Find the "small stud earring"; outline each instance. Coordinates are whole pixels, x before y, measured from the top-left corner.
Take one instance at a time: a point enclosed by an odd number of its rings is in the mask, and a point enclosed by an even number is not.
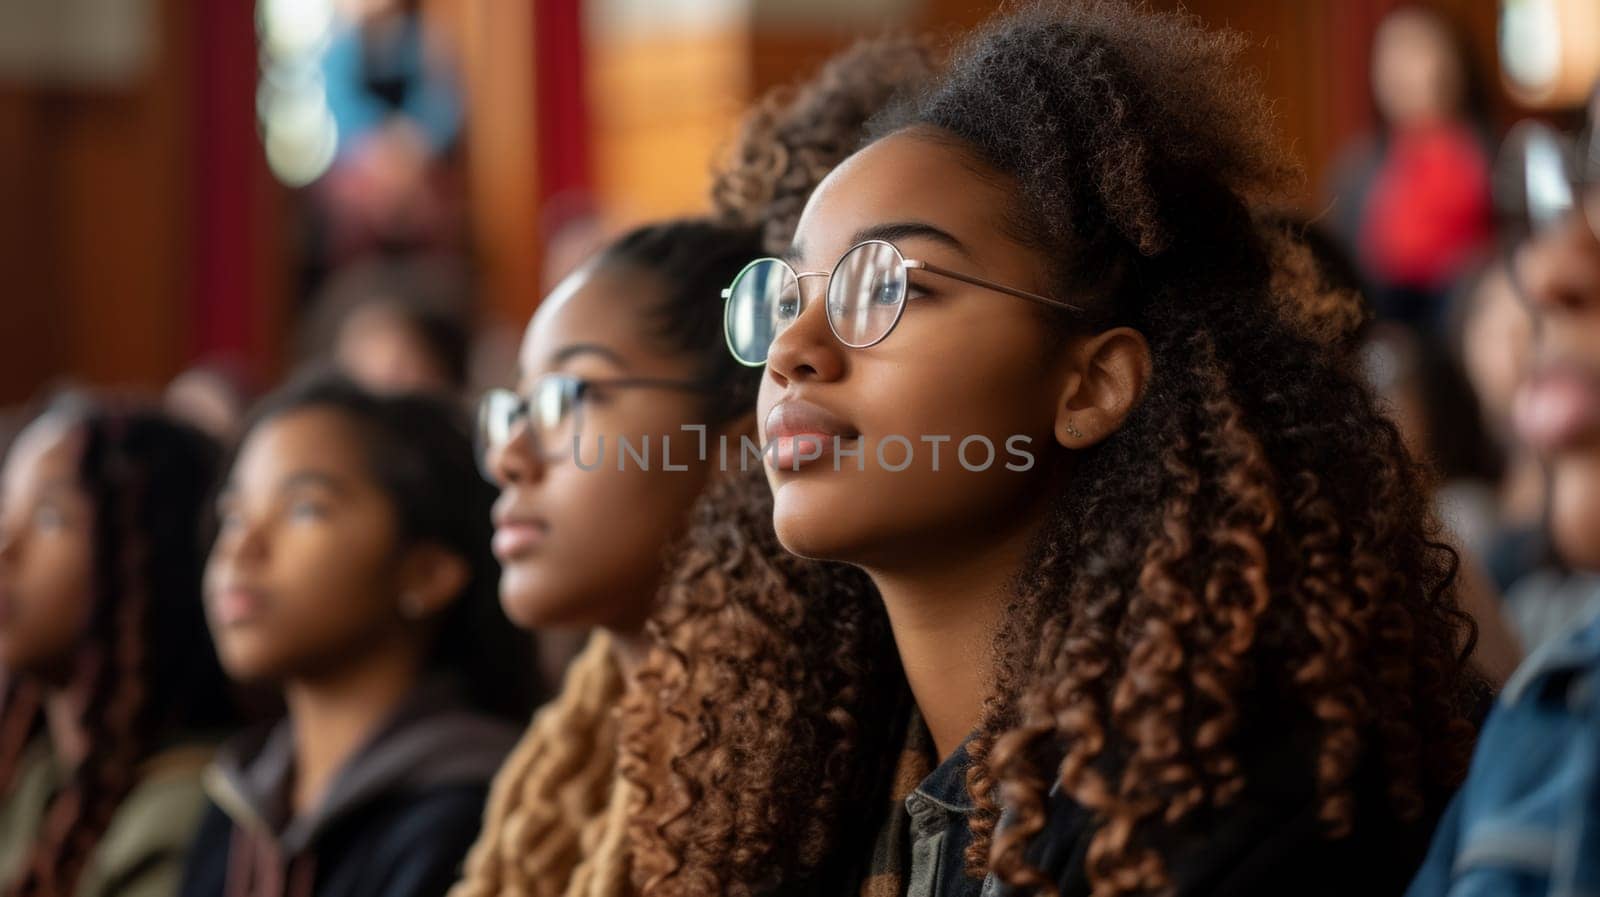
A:
[[[1083,438],[1084,434],[1069,420],[1065,425],[1069,435],[1075,438]]]

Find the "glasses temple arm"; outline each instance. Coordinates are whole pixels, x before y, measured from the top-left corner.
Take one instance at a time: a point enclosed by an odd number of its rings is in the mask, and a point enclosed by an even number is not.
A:
[[[904,260],[907,268],[925,270],[931,273],[947,277],[973,285],[1065,310],[1080,312],[1084,310],[1080,307],[1057,299],[1014,288],[981,278],[936,266],[920,260]]]

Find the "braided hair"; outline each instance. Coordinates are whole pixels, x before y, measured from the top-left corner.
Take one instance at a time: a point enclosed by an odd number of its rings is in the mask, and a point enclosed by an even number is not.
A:
[[[45,809],[42,827],[29,849],[19,878],[8,887],[8,897],[64,897],[70,895],[92,852],[124,797],[138,782],[142,763],[183,735],[221,732],[234,721],[233,705],[208,632],[200,594],[205,509],[219,466],[220,449],[208,436],[157,411],[138,407],[119,407],[81,395],[68,395],[54,402],[45,414],[62,416],[85,434],[77,474],[94,508],[92,602],[88,628],[78,649],[89,661],[74,665],[77,686],[86,694],[82,721],[90,751]],[[44,686],[23,676],[9,685],[0,716],[0,787],[9,787],[19,773],[27,740],[39,724]]]

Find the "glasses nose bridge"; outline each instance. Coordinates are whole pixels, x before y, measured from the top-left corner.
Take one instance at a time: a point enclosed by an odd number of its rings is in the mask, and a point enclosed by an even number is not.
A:
[[[831,272],[823,271],[810,271],[795,273],[801,301],[801,309],[802,313],[814,304],[814,300],[819,299],[825,300],[828,288],[831,281]],[[806,291],[806,278],[812,278],[816,284],[809,296]]]

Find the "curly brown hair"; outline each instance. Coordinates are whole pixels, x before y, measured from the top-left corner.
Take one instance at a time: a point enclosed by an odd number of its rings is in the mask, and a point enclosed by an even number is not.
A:
[[[630,815],[636,881],[672,878],[679,870],[737,855],[739,880],[759,881],[768,869],[816,867],[837,841],[839,808],[883,779],[882,764],[859,764],[857,756],[886,757],[895,733],[856,723],[866,714],[894,720],[910,702],[896,654],[882,649],[890,637],[869,580],[855,568],[800,559],[783,550],[772,528],[771,496],[760,470],[713,483],[699,500],[681,561],[668,585],[653,635],[679,634],[689,641],[663,640],[662,649],[681,662],[646,665],[646,676],[625,704],[622,769],[652,812]],[[938,69],[941,53],[928,38],[889,35],[861,41],[826,62],[811,80],[769,91],[746,115],[737,138],[714,172],[712,199],[715,218],[732,225],[760,227],[767,252],[786,250],[807,199],[827,173],[866,142],[869,122],[925,84]],[[678,726],[691,717],[669,708],[693,692],[717,694],[735,682],[684,682],[686,654],[709,658],[731,650],[759,665],[761,657],[797,659],[786,640],[803,632],[826,633],[838,647],[824,675],[799,662],[767,671],[781,680],[755,698],[778,738],[725,747],[712,761],[719,769],[754,762],[758,768],[791,770],[797,775],[750,803],[737,791],[699,786],[700,771],[682,769],[664,752],[684,737],[709,750],[715,732],[687,733]],[[758,607],[765,626],[735,628],[765,636],[744,644],[696,644],[691,618],[710,609],[700,599],[714,600],[731,614]],[[698,854],[685,865],[674,851],[660,849],[660,833],[693,808],[694,818],[712,823],[698,838]],[[857,597],[845,614],[830,606],[825,620],[801,596],[814,593]],[[809,807],[816,823],[787,813],[778,829],[770,813],[778,806]],[[810,736],[786,742],[800,725]],[[703,893],[718,892],[710,875]],[[857,830],[865,837],[870,821],[861,820]],[[722,582],[730,591],[713,595]]]
[[[1267,102],[1235,63],[1243,38],[1119,1],[1034,4],[997,20],[968,40],[935,86],[875,129],[880,134],[909,128],[958,148],[1013,180],[1012,231],[1053,261],[1056,294],[1087,298],[1088,311],[1060,327],[1134,327],[1148,339],[1154,369],[1143,400],[1116,434],[1077,454],[1070,489],[1055,497],[994,643],[994,685],[969,751],[968,788],[978,805],[967,866],[1044,894],[1056,889],[1024,855],[1044,825],[1052,785],[1092,814],[1086,871],[1097,895],[1129,894],[1168,887],[1172,844],[1253,787],[1251,760],[1265,750],[1290,754],[1330,838],[1347,836],[1367,806],[1419,827],[1466,771],[1481,684],[1467,663],[1476,631],[1453,597],[1457,560],[1430,515],[1428,477],[1343,360],[1352,312],[1346,303],[1307,304],[1327,291],[1292,279],[1296,269],[1250,211],[1282,194],[1298,173],[1274,141]],[[637,880],[646,895],[790,892],[831,880],[861,858],[864,796],[880,786],[905,688],[882,607],[859,572],[787,558],[773,534],[764,478],[736,477],[706,495],[656,630],[660,641],[626,710],[625,753],[634,778],[652,781],[632,828]]]
[[[736,140],[714,169],[711,196],[715,217],[737,226],[760,227],[767,252],[779,253],[788,248],[801,212],[811,193],[832,168],[864,144],[868,122],[933,75],[940,54],[929,39],[905,35],[888,35],[859,42],[825,62],[812,79],[798,85],[782,86],[766,93],[745,115]]]
[[[73,684],[87,693],[82,721],[90,750],[50,802],[18,878],[8,886],[7,897],[69,896],[124,797],[138,782],[143,762],[181,738],[212,735],[235,723],[233,703],[206,627],[200,593],[205,509],[219,465],[220,449],[207,436],[156,411],[68,394],[46,411],[74,422],[86,435],[78,474],[94,508],[93,553],[93,608]],[[30,737],[39,727],[44,686],[21,676],[11,683],[0,717],[0,790],[12,785]]]

